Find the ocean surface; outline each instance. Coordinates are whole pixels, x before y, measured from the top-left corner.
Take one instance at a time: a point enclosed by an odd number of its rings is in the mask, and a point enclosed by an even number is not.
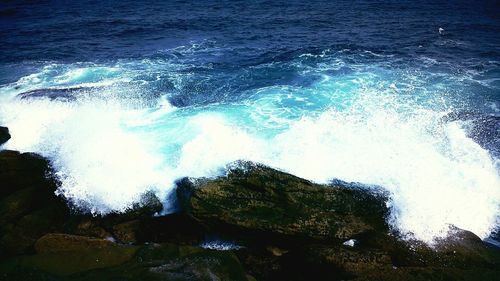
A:
[[[328,183],[335,179],[382,187],[390,194],[390,224],[405,235],[426,241],[446,235],[450,223],[486,238],[499,229],[500,219],[500,7],[497,1],[166,1],[157,4],[140,1],[3,1],[0,5],[0,124],[9,127],[13,138],[2,148],[41,153],[50,159],[60,184],[58,192],[81,210],[101,214],[127,209],[147,191],[153,191],[162,199],[167,212],[176,211],[173,193],[176,180],[183,177],[211,177],[224,174],[226,166],[240,159],[259,162],[319,183]]]

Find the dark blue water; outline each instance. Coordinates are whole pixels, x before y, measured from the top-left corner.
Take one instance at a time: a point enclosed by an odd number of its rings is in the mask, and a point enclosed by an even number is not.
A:
[[[61,181],[59,192],[86,210],[98,213],[124,209],[138,199],[143,191],[152,190],[162,197],[168,210],[174,180],[184,176],[214,176],[223,173],[225,166],[239,159],[261,162],[318,182],[328,182],[334,178],[383,186],[391,193],[392,225],[425,241],[444,234],[451,223],[486,237],[499,226],[500,200],[499,154],[500,76],[500,5],[495,1],[252,1],[164,1],[160,4],[135,1],[4,1],[0,6],[0,121],[11,128],[13,136],[6,148],[38,152],[50,158]]]

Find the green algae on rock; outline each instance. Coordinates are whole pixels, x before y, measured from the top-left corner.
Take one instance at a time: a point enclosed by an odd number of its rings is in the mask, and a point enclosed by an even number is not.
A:
[[[185,179],[179,182],[177,191],[181,207],[187,213],[199,221],[210,226],[215,229],[229,226],[239,228],[243,231],[263,232],[309,239],[326,240],[345,240],[374,231],[381,232],[388,232],[388,227],[384,220],[388,212],[386,205],[386,198],[382,194],[343,186],[327,186],[315,184],[309,181],[257,164],[242,162],[239,167],[230,170],[227,176],[212,180],[196,180],[192,181]]]

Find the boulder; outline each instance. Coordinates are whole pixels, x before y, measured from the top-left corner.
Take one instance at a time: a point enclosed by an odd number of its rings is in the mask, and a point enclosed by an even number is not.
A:
[[[260,280],[425,280],[433,279],[444,280],[490,280],[500,273],[500,251],[484,242],[472,233],[454,227],[450,229],[449,237],[437,241],[432,246],[419,241],[404,240],[390,231],[384,220],[387,214],[386,195],[376,190],[336,181],[331,186],[319,185],[261,165],[248,163],[240,163],[225,176],[214,179],[183,180],[178,183],[178,196],[180,205],[185,213],[214,232],[229,235],[245,247],[237,253],[248,272]]]
[[[52,173],[49,162],[45,158],[33,153],[20,153],[16,151],[4,150],[0,152],[0,259],[17,254],[29,253],[37,239],[50,232],[61,232],[97,238],[114,238],[121,242],[128,243],[136,243],[136,235],[144,236],[142,229],[144,222],[149,222],[151,217],[162,210],[162,205],[158,198],[152,193],[145,193],[141,201],[133,206],[126,213],[115,213],[104,216],[93,216],[89,214],[82,214],[73,210],[63,198],[56,196],[57,182],[51,177]]]
[[[83,281],[108,280],[167,280],[172,281],[179,280],[231,280],[240,281],[255,280],[251,277],[246,275],[237,257],[231,251],[213,251],[194,246],[181,246],[174,244],[152,244],[141,246],[126,246],[100,239],[90,239],[86,237],[60,234],[50,234],[41,238],[37,243],[37,248],[42,250],[34,255],[18,257],[0,265],[0,271],[6,279],[14,277],[18,280],[79,280]]]
[[[0,152],[0,280],[256,280],[290,280],[495,280],[500,273],[500,250],[486,243],[470,232],[452,227],[449,236],[430,246],[418,241],[403,240],[390,231],[385,219],[389,211],[386,203],[388,195],[376,188],[336,181],[329,185],[321,185],[257,164],[239,161],[225,176],[213,179],[184,179],[178,182],[177,197],[182,213],[158,216],[162,209],[161,201],[152,193],[145,193],[141,201],[124,213],[115,213],[104,216],[94,216],[77,212],[69,207],[63,199],[54,194],[58,184],[52,179],[49,161],[35,154],[4,150]],[[225,238],[242,246],[232,251],[216,251],[199,247],[200,243],[210,237]]]
[[[381,235],[368,240],[362,240],[353,245],[347,243],[340,246],[336,245],[304,245],[302,255],[319,264],[328,264],[337,269],[352,280],[429,280],[429,276],[433,280],[493,280],[495,275],[500,274],[500,251],[484,242],[471,232],[452,227],[450,234],[447,238],[436,240],[432,246],[418,241],[405,241],[393,236]]]
[[[193,218],[215,230],[236,229],[240,232],[264,234],[269,237],[273,235],[328,241],[341,241],[365,235],[372,232],[388,233],[388,228],[385,222],[385,218],[388,212],[385,195],[365,188],[356,188],[343,185],[329,186],[319,185],[283,172],[278,171],[261,165],[243,162],[237,165],[238,168],[231,169],[226,176],[211,180],[206,179],[194,180],[185,179],[179,182],[177,192],[180,205],[183,210]]]
[[[65,232],[80,235],[101,238],[112,238],[122,243],[131,244],[138,242],[138,237],[148,236],[144,232],[153,216],[161,211],[163,206],[159,199],[152,192],[147,192],[142,197],[140,202],[134,205],[124,213],[111,213],[103,216],[99,215],[94,216],[87,213],[83,213],[79,210],[69,218],[66,224]]]
[[[18,191],[24,188],[39,187],[44,186],[45,190],[55,191],[55,183],[45,176],[49,174],[50,170],[48,161],[39,155],[32,153],[21,153],[16,151],[4,150],[0,152],[0,199],[10,194],[15,191]]]
[[[56,184],[48,176],[50,168],[46,160],[35,154],[4,150],[0,152],[0,259],[11,255],[24,253],[30,250],[36,240],[47,232],[55,231],[61,228],[69,215],[69,210],[64,201],[60,198],[54,195]]]
[[[50,233],[43,236],[37,240],[34,246],[35,250],[38,254],[51,253],[63,252],[68,251],[80,251],[92,248],[95,249],[104,249],[109,248],[117,244],[109,240],[103,239],[98,239],[89,237],[73,235],[58,233]]]
[[[25,269],[29,269],[43,272],[50,275],[61,276],[65,276],[94,269],[110,267],[119,265],[131,259],[137,251],[138,247],[120,245],[107,240],[88,238],[89,237],[52,233],[40,238],[35,244],[36,254],[32,255],[19,256],[9,260],[0,265],[0,272],[4,272],[8,275],[10,274],[17,275]]]

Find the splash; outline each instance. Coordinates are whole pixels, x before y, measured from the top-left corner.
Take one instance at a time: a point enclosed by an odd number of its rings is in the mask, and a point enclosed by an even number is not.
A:
[[[262,87],[240,94],[239,99],[219,102],[175,108],[167,100],[174,95],[163,92],[157,95],[146,95],[153,90],[140,85],[156,83],[160,70],[167,65],[172,74],[167,76],[172,89],[188,85],[192,75],[183,75],[171,64],[161,61],[156,64],[152,62],[118,64],[108,67],[92,65],[51,65],[10,85],[3,86],[0,107],[1,122],[10,128],[13,137],[4,148],[37,152],[49,158],[61,183],[57,191],[82,209],[97,214],[126,210],[147,191],[153,191],[162,199],[167,210],[173,206],[169,199],[176,180],[184,176],[209,177],[222,174],[227,164],[240,159],[259,162],[320,183],[327,183],[334,179],[380,186],[390,191],[391,222],[393,227],[410,236],[426,241],[445,236],[450,224],[469,230],[485,239],[498,225],[500,209],[500,177],[492,155],[470,138],[460,122],[444,122],[443,117],[454,107],[447,104],[447,92],[438,94],[439,88],[425,87],[427,80],[407,72],[395,73],[383,68],[365,68],[353,67],[345,71],[346,64],[337,58],[336,63],[307,66],[312,56],[302,56],[288,64],[304,70],[304,77],[315,77],[305,86],[282,85]],[[72,87],[86,84],[90,88],[77,96],[75,101],[66,102],[42,98],[22,99],[14,97],[22,91],[45,87]],[[156,79],[144,79],[143,63]],[[323,72],[341,71],[344,75],[328,75]],[[138,70],[140,78],[132,76]],[[418,91],[421,95],[410,95]]]

